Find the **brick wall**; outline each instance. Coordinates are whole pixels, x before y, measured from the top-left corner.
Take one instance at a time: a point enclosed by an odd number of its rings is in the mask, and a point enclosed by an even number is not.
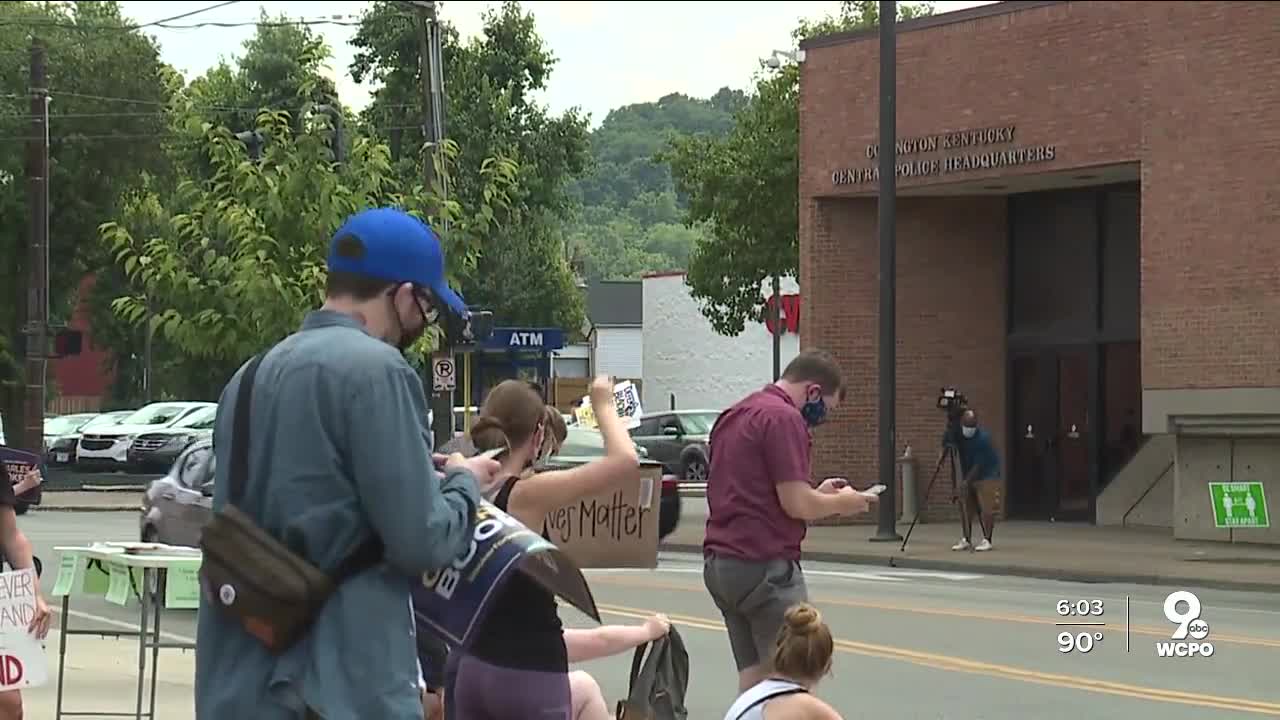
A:
[[[1055,161],[1017,167],[969,171],[957,176],[899,177],[899,190],[946,182],[1035,174],[1057,170],[1137,161],[1141,153],[1143,89],[1140,56],[1146,40],[1146,20],[1139,3],[1119,2],[1058,3],[898,34],[898,140],[955,131],[1010,125],[1016,126],[1015,145],[1055,144]],[[801,196],[814,197],[874,193],[874,184],[834,186],[833,169],[873,167],[865,148],[878,137],[878,40],[874,34],[868,38],[824,46],[809,45],[801,79]],[[974,9],[988,12],[1000,6]]]
[[[1280,162],[1280,4],[1260,2],[1212,3],[1170,3],[1146,3],[1149,22],[1144,140],[1142,233],[1143,383],[1149,389],[1280,386]]]
[[[1056,171],[1142,163],[1142,373],[1144,388],[1248,386],[1280,386],[1280,242],[1280,187],[1275,180],[1280,151],[1280,5],[1261,2],[1209,3],[1012,2],[955,14],[963,20],[898,34],[898,139],[980,128],[1017,126],[1016,146],[1053,144],[1056,158],[1050,162],[897,180],[904,194],[950,182],[1026,176]],[[808,297],[801,332],[805,347],[827,347],[841,359],[856,394],[817,437],[814,472],[876,475],[877,291],[875,183],[835,185],[832,171],[873,167],[866,151],[877,137],[878,41],[870,38],[808,43],[800,90],[801,285]],[[898,202],[898,442],[915,447],[927,482],[941,419],[932,404],[940,383],[956,384],[967,392],[1005,449],[1006,204],[1002,198],[900,198]],[[931,498],[935,510],[949,499],[949,485]],[[963,276],[969,293],[944,289]]]
[[[89,303],[95,280],[93,276],[88,275],[81,279],[77,292],[76,306],[67,327],[82,332],[82,349],[79,355],[55,360],[49,364],[49,378],[56,384],[59,395],[67,398],[68,402],[48,408],[54,412],[78,412],[97,409],[114,379],[110,350],[95,344],[89,316]]]
[[[921,483],[927,483],[935,464],[945,418],[935,405],[940,386],[954,385],[966,393],[1004,456],[1006,441],[1005,361],[1007,224],[1004,197],[904,198],[899,201],[897,272],[897,453],[909,443],[920,460]],[[841,361],[850,390],[849,398],[816,433],[814,468],[817,477],[838,473],[873,481],[878,472],[878,246],[876,201],[872,199],[823,200],[814,204],[818,232],[802,236],[803,284],[813,304],[824,308],[823,314],[805,313],[801,318],[803,346],[827,349]],[[935,485],[926,519],[951,512],[950,480],[941,480]]]

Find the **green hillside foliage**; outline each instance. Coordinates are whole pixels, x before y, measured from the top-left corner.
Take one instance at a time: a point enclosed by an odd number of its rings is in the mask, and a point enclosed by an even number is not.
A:
[[[613,110],[591,135],[591,168],[575,185],[573,190],[580,207],[569,229],[569,250],[580,272],[588,279],[622,279],[639,277],[642,273],[686,268],[693,248],[704,230],[699,226],[685,226],[687,202],[677,194],[668,165],[654,158],[671,141],[680,137],[724,137],[734,126],[734,113],[747,104],[744,92],[724,88],[708,99],[691,98],[681,94],[670,94],[654,102],[633,104]]]

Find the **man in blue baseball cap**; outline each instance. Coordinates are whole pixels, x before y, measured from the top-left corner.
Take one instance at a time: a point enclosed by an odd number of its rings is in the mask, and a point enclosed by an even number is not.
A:
[[[341,306],[344,311],[359,311],[371,332],[404,350],[413,344],[429,324],[438,320],[442,310],[464,319],[469,315],[463,299],[446,283],[444,258],[438,237],[425,222],[399,209],[379,208],[363,211],[353,216],[334,234],[328,253],[327,307]],[[370,302],[381,303],[388,313],[379,312]],[[363,306],[354,308],[343,299],[353,299]]]
[[[240,478],[236,506],[264,530],[331,577],[352,558],[361,558],[360,571],[350,573],[318,614],[307,636],[277,656],[266,650],[216,598],[202,597],[197,634],[195,701],[197,719],[300,720],[304,718],[384,718],[388,720],[422,720],[423,709],[409,584],[426,573],[435,573],[468,551],[482,490],[500,467],[496,460],[433,455],[423,384],[402,353],[444,312],[465,316],[466,306],[445,280],[443,255],[438,238],[424,222],[400,210],[380,208],[354,214],[334,235],[329,249],[325,304],[307,315],[301,329],[240,369],[222,392],[215,427],[215,513],[226,506],[234,437],[247,437],[248,474]],[[249,431],[234,433],[239,386],[251,367]]]

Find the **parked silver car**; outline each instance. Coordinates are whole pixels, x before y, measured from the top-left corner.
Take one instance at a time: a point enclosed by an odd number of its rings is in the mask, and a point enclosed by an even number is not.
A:
[[[141,541],[193,547],[197,547],[204,526],[212,516],[212,498],[215,461],[211,437],[195,441],[179,454],[168,473],[150,484],[142,500],[140,523]]]

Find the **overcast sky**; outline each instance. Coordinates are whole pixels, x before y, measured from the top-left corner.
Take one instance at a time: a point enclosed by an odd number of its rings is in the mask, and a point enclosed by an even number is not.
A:
[[[522,3],[535,14],[541,36],[559,60],[543,99],[556,112],[576,106],[590,112],[594,126],[612,109],[630,103],[651,101],[674,91],[705,98],[724,86],[746,88],[761,59],[775,49],[789,49],[791,31],[801,17],[814,18],[837,9],[840,2],[812,1],[715,3],[707,2],[563,2],[540,0]],[[193,78],[224,58],[239,55],[242,44],[255,30],[247,27],[182,29],[147,28],[161,43],[163,59]],[[273,15],[284,14],[293,19],[356,22],[367,2],[240,2],[175,22],[253,23],[262,9]],[[313,26],[326,40],[333,51],[332,70],[343,101],[358,109],[368,102],[370,88],[353,83],[346,72],[354,53],[348,43],[357,28],[331,24]],[[213,5],[213,0],[121,3],[127,15],[139,23],[167,18]],[[453,0],[439,3],[441,14],[468,36],[480,31],[482,11],[494,3]],[[935,2],[936,13],[988,3],[982,2]]]

